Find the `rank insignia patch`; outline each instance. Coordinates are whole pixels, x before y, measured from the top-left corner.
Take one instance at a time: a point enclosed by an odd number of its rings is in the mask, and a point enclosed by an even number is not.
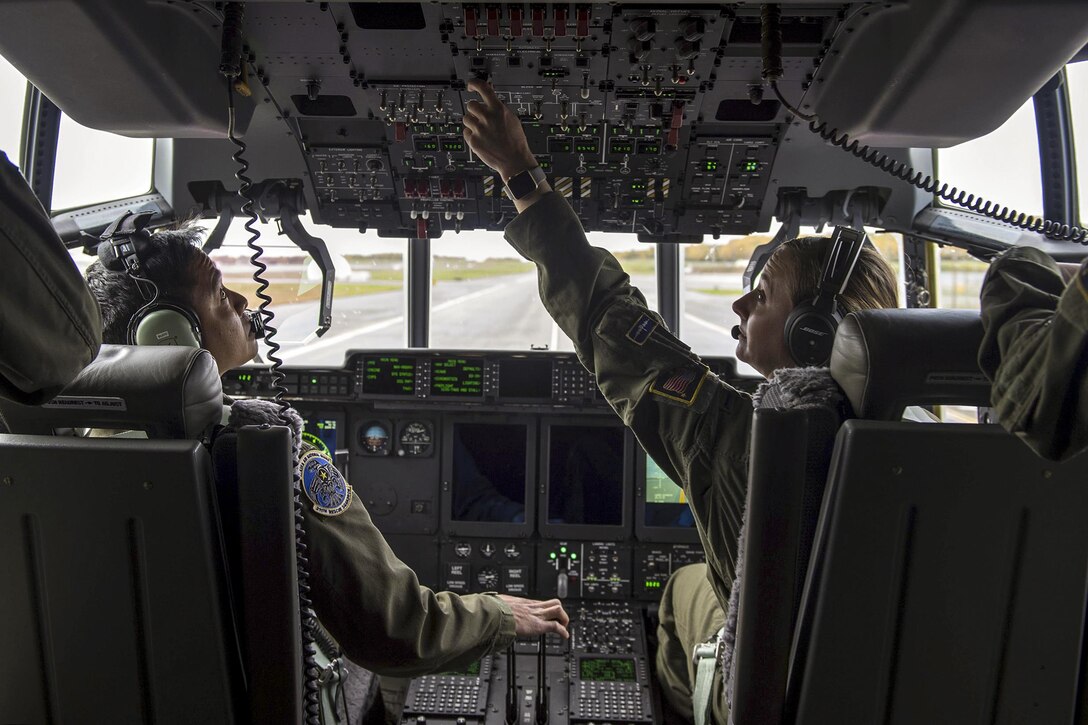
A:
[[[336,516],[347,510],[351,502],[352,488],[322,451],[312,450],[301,456],[299,467],[303,490],[312,503],[315,512],[328,516]]]
[[[626,337],[638,345],[643,345],[657,327],[657,323],[650,315],[643,313],[626,334]]]
[[[693,405],[709,371],[707,367],[693,363],[666,371],[659,375],[649,389],[652,394],[686,406]]]

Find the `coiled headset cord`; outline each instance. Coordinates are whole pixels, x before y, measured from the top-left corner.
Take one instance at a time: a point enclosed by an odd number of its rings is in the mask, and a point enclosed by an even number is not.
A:
[[[779,90],[777,83],[782,74],[781,54],[782,36],[778,5],[768,4],[761,8],[762,76],[782,105],[795,117],[807,121],[809,130],[828,142],[885,173],[952,204],[1007,225],[1055,239],[1088,245],[1088,230],[1024,213],[959,189],[914,169],[908,163],[896,160],[880,150],[861,144],[814,114],[804,114],[787,101]]]
[[[242,71],[244,61],[241,57],[241,31],[244,9],[242,3],[233,2],[225,4],[223,22],[223,57],[219,69],[227,80],[228,140],[238,148],[231,158],[239,165],[235,175],[240,184],[238,192],[243,201],[241,210],[246,220],[243,226],[248,233],[247,246],[252,252],[250,261],[254,269],[253,279],[258,285],[255,295],[262,301],[255,312],[262,318],[266,332],[265,341],[269,348],[267,356],[271,363],[272,385],[275,392],[273,400],[280,408],[281,423],[291,429],[285,412],[291,405],[284,400],[287,390],[283,383],[282,359],[278,354],[281,348],[276,340],[277,328],[273,325],[274,313],[268,308],[273,299],[267,293],[269,284],[264,275],[267,269],[261,258],[265,250],[259,243],[260,231],[255,226],[259,220],[251,193],[252,181],[247,174],[249,164],[244,157],[247,146],[235,133],[236,118],[234,102],[234,86]],[[302,483],[298,467],[301,452],[299,439],[292,434],[292,463],[296,561],[303,655],[304,683],[303,716],[307,725],[321,725],[321,707],[318,680],[321,672],[316,660],[315,631],[316,620],[310,597],[308,548],[304,540],[305,534],[301,494]]]

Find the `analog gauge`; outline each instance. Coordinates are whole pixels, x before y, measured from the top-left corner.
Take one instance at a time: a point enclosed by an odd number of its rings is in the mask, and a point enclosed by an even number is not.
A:
[[[399,446],[398,455],[410,457],[419,457],[432,455],[434,439],[431,424],[420,421],[412,421],[402,427],[400,433],[398,442]]]
[[[460,542],[455,544],[454,552],[460,558],[468,558],[472,552],[472,548],[471,544],[464,542]]]
[[[476,581],[483,590],[488,591],[497,591],[499,582],[499,573],[497,568],[493,566],[484,566],[479,569],[476,575]]]
[[[362,454],[369,456],[384,456],[389,454],[390,448],[390,427],[386,423],[379,421],[369,421],[359,428],[359,442]]]

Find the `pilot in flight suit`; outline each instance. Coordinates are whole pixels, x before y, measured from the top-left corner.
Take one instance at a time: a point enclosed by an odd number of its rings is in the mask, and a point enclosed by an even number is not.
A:
[[[577,216],[560,194],[552,191],[538,200],[506,226],[506,239],[523,255],[538,265],[540,296],[547,310],[573,342],[580,360],[595,376],[600,390],[646,450],[669,477],[683,485],[694,515],[696,526],[704,551],[717,554],[707,557],[706,574],[713,591],[700,586],[702,567],[687,568],[668,585],[676,591],[672,599],[686,609],[671,622],[671,612],[662,612],[662,626],[682,625],[676,633],[689,652],[721,627],[735,573],[738,539],[747,490],[748,443],[753,413],[752,397],[719,380],[686,345],[670,333],[659,315],[648,308],[642,293],[630,285],[628,276],[611,253],[589,246]],[[658,674],[673,706],[682,712],[686,686],[670,680],[670,673],[688,671],[688,682],[694,681],[693,667],[680,642],[664,643],[658,654]],[[711,699],[715,721],[727,722],[720,672]]]
[[[1088,447],[1088,261],[1083,262],[1067,285],[1056,263],[1045,253],[1029,247],[1014,247],[997,258],[989,269],[981,289],[981,313],[985,334],[979,355],[980,367],[993,382],[992,403],[1000,423],[1027,443],[1037,454],[1052,460],[1064,460]]]
[[[538,602],[517,597],[436,592],[420,584],[414,572],[396,557],[357,496],[329,459],[313,449],[301,454],[299,471],[303,486],[306,535],[311,565],[310,592],[316,614],[350,660],[379,674],[409,676],[470,665],[483,655],[510,644],[516,634],[529,635],[554,632],[566,635],[567,616],[558,601]],[[161,287],[163,296],[177,306],[184,306],[199,323],[198,343],[213,355],[222,373],[252,359],[258,347],[245,297],[224,287],[217,265],[197,246],[200,230],[187,228],[154,233],[142,248],[139,260],[143,274]],[[147,303],[127,273],[107,270],[100,261],[87,268],[87,281],[102,313],[106,342],[123,345],[129,338],[131,320]],[[237,402],[231,408],[232,424],[244,424],[236,419]]]

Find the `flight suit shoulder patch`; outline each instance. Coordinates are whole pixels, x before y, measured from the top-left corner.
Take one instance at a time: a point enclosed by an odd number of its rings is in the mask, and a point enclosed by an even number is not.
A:
[[[709,368],[705,365],[693,361],[679,366],[668,369],[659,374],[649,389],[650,393],[671,403],[691,408],[696,404],[709,374]]]
[[[644,345],[654,331],[659,325],[650,314],[642,313],[636,321],[626,333],[626,337],[633,342],[640,346]]]
[[[325,516],[337,516],[348,509],[352,500],[352,489],[340,472],[323,452],[315,449],[304,453],[299,459],[299,472],[304,493],[313,505],[314,511]]]

